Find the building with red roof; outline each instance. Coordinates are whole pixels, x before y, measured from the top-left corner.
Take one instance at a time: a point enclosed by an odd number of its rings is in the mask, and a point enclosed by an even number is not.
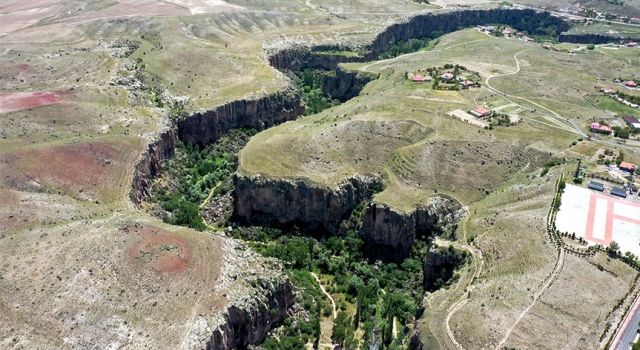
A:
[[[599,124],[601,123],[592,123],[590,129],[593,132],[607,134],[611,134],[612,130],[613,131],[611,127],[604,125]]]
[[[619,168],[619,169],[632,173],[636,171],[637,167],[635,164],[628,162],[623,161],[623,162],[620,163]]]
[[[431,77],[425,76],[418,74],[416,74],[411,78],[413,82],[423,82],[430,81],[431,79]]]
[[[477,107],[470,111],[469,112],[469,113],[478,118],[482,118],[488,116],[490,116],[493,112],[489,109],[483,106],[477,106]]]
[[[448,81],[453,79],[454,77],[453,73],[449,72],[446,72],[441,75],[441,77],[442,79]]]
[[[638,84],[634,81],[631,80],[624,82],[624,85],[631,88],[637,88],[638,86]]]

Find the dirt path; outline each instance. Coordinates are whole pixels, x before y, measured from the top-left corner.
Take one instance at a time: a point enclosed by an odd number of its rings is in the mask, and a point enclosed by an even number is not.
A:
[[[219,181],[210,191],[208,195],[204,201],[199,205],[200,209],[204,208],[211,198],[216,189],[218,189],[220,185],[221,187],[222,181]]]
[[[497,350],[502,349],[508,338],[518,324],[536,303],[552,283],[555,279],[560,271],[562,270],[564,263],[565,250],[562,248],[560,248],[557,261],[552,272],[542,287],[538,291],[534,296],[533,300],[529,306],[520,314],[513,324],[508,330],[504,337],[498,344],[495,349]]]
[[[334,320],[337,316],[337,314],[336,305],[334,300],[332,297],[326,290],[322,284],[318,276],[313,272],[309,273],[312,275],[319,285],[321,290],[330,301],[332,305],[332,317]]]
[[[452,342],[457,349],[462,350],[464,349],[460,343],[458,343],[450,326],[450,318],[467,303],[469,294],[476,286],[472,284],[480,275],[484,267],[484,259],[481,251],[471,246],[461,244],[459,248],[465,249],[471,253],[473,261],[477,262],[476,268],[467,286],[467,292],[465,292],[453,303],[449,309],[445,319],[445,328],[450,341]],[[463,234],[466,238],[466,219],[463,225]]]
[[[523,97],[508,94],[497,89],[490,85],[491,78],[508,76],[518,74],[521,69],[520,61],[518,60],[518,56],[531,49],[526,49],[516,53],[513,57],[516,64],[516,69],[513,71],[508,73],[492,75],[486,78],[485,81],[486,88],[500,95],[508,101],[526,109],[531,109],[508,98],[519,99],[544,110],[548,111],[551,115],[545,115],[545,118],[555,125],[545,123],[531,118],[525,117],[529,121],[542,124],[576,134],[581,137],[587,138],[588,137],[575,122],[563,117],[557,112],[531,100]],[[597,143],[615,147],[619,147],[628,151],[638,154],[640,154],[639,150],[634,148],[616,143],[616,142],[593,139],[591,140]]]

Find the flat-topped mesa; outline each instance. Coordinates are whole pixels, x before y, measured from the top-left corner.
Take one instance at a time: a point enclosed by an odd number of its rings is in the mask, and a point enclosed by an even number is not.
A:
[[[362,202],[369,199],[381,186],[380,180],[372,177],[358,177],[349,179],[341,183],[335,188],[324,187],[302,179],[271,179],[260,176],[245,176],[237,173],[234,179],[235,190],[234,195],[235,208],[234,219],[242,223],[283,227],[289,227],[298,226],[306,231],[335,233],[339,232],[341,222],[348,217],[356,206]]]
[[[409,256],[411,248],[417,238],[430,236],[455,231],[458,221],[464,216],[465,212],[460,203],[451,198],[438,196],[430,199],[428,204],[422,205],[409,212],[402,212],[384,204],[376,203],[371,203],[366,209],[363,219],[361,234],[367,245],[367,250],[374,256],[390,260],[401,260]]]

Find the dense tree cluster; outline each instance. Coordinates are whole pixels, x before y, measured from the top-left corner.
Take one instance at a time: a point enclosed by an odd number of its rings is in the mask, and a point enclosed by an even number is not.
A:
[[[298,74],[297,84],[302,96],[302,100],[305,107],[304,115],[309,115],[316,114],[339,103],[338,101],[333,100],[322,91],[323,83],[323,73],[314,71],[306,68],[305,70]]]
[[[231,177],[237,167],[237,154],[251,136],[255,134],[255,130],[245,129],[236,129],[231,131],[215,143],[204,148],[194,145],[186,145],[179,143],[176,148],[176,157],[168,162],[164,171],[164,177],[166,181],[160,181],[153,186],[151,201],[159,204],[166,213],[164,220],[169,223],[190,227],[202,231],[205,227],[200,211],[200,205],[209,195],[216,196],[229,192],[232,188]]]

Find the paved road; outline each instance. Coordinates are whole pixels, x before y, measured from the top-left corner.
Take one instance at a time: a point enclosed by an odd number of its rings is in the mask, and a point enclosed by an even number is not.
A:
[[[627,316],[623,322],[621,329],[619,329],[609,349],[610,350],[629,350],[638,333],[638,329],[640,329],[640,297],[636,299],[636,300],[632,308]]]

